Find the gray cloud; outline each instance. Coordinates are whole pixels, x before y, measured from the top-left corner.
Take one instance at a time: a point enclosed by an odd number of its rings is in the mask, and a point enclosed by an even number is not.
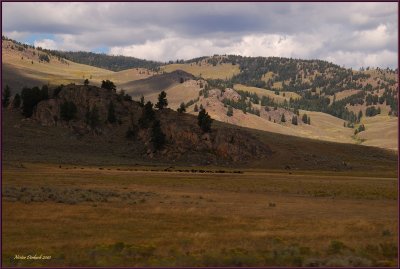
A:
[[[397,67],[397,3],[3,3],[2,15],[3,33],[22,41],[27,36],[49,34],[55,36],[50,40],[43,40],[38,37],[37,43],[67,50],[92,50],[99,47],[108,47],[111,54],[123,54],[147,59],[166,60],[181,58],[189,58],[220,53],[234,53],[252,56],[273,56],[326,59],[341,65],[357,68],[361,65],[371,65]]]

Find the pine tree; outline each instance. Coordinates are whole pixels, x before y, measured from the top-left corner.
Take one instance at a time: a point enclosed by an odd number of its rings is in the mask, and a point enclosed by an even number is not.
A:
[[[294,125],[298,125],[297,116],[293,116],[292,119],[292,124]]]
[[[88,108],[85,116],[86,120],[86,123],[92,128],[93,128],[97,127],[100,123],[100,119],[98,110],[96,106],[95,104],[91,110]]]
[[[112,101],[110,101],[108,108],[108,114],[107,119],[109,123],[115,123],[117,119],[116,118],[114,105]]]
[[[186,108],[184,103],[183,102],[179,105],[181,106],[176,110],[180,113],[182,113],[186,112]]]
[[[155,117],[155,113],[153,109],[153,105],[149,100],[145,105],[142,111],[142,114],[139,120],[139,126],[142,128],[147,128],[149,127],[151,122],[154,121]]]
[[[203,109],[199,112],[198,117],[198,124],[204,133],[205,132],[210,132],[211,130],[211,126],[212,120],[211,118],[205,110],[206,109]]]
[[[155,149],[155,150],[159,150],[164,146],[166,141],[166,137],[164,133],[163,133],[161,129],[161,125],[159,120],[157,120],[153,122],[152,129],[152,136],[151,141]]]
[[[303,114],[302,119],[303,123],[307,124],[308,119],[307,114]]]
[[[196,103],[194,107],[194,112],[198,112],[198,107]]]
[[[232,117],[233,115],[233,109],[230,105],[229,107],[228,105],[227,116]]]
[[[15,94],[13,102],[13,107],[16,108],[20,108],[21,102],[21,98],[19,94],[17,94],[19,93]]]
[[[145,103],[144,101],[144,97],[145,96],[141,95],[140,102],[139,103],[140,107],[144,107]]]
[[[87,79],[84,80],[84,85],[87,86],[89,85],[89,80]]]
[[[73,119],[74,119],[76,115],[77,109],[76,105],[72,102],[71,101],[67,101],[60,105],[60,118],[68,122]]]
[[[159,94],[158,99],[158,103],[154,106],[157,108],[160,110],[161,110],[166,107],[168,106],[168,102],[166,98],[167,95],[166,95],[165,91],[163,91]]]
[[[3,107],[4,107],[8,106],[10,97],[11,95],[10,87],[7,85],[6,85],[3,92],[2,99],[2,103]]]
[[[283,113],[281,117],[281,122],[286,122],[285,116]]]

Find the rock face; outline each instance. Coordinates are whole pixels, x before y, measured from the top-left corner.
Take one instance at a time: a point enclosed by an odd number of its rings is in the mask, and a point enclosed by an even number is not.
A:
[[[268,157],[271,153],[269,147],[258,140],[249,133],[235,127],[212,127],[211,133],[203,133],[197,123],[197,117],[192,115],[178,113],[169,109],[155,111],[156,118],[161,121],[161,128],[166,137],[167,144],[159,151],[154,150],[151,139],[151,128],[138,128],[143,108],[136,102],[131,100],[127,97],[110,90],[103,89],[93,86],[71,85],[63,87],[57,95],[50,99],[42,101],[37,105],[32,118],[45,126],[62,126],[79,135],[94,135],[94,139],[100,136],[105,137],[109,136],[115,138],[127,140],[131,146],[137,144],[144,145],[146,149],[142,152],[143,158],[154,158],[162,160],[191,160],[197,163],[243,162],[250,161],[256,158]],[[69,121],[61,120],[60,113],[60,106],[66,102],[73,102],[77,108],[75,119]],[[90,126],[87,122],[87,115],[95,106],[98,111],[99,121],[97,126]],[[108,110],[111,101],[114,105],[117,122],[112,124],[107,122]],[[133,126],[137,127],[136,133],[128,140],[124,134]]]

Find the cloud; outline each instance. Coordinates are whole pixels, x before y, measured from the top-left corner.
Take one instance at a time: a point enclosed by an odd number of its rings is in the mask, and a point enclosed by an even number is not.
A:
[[[37,47],[41,47],[45,49],[49,49],[53,50],[57,49],[57,45],[55,41],[50,39],[44,39],[42,40],[34,41],[34,46]]]
[[[388,59],[387,63],[374,58],[397,53],[398,36],[397,7],[396,3],[234,3],[93,3],[15,3],[5,2],[3,6],[2,12],[3,33],[20,41],[26,40],[27,36],[38,35],[36,42],[64,50],[94,50],[99,47],[108,48],[111,54],[120,54],[155,60],[185,59],[201,56],[217,54],[232,53],[250,56],[273,56],[328,59],[335,60],[337,64],[355,67],[366,60],[385,66],[397,67],[395,61]],[[47,34],[53,38],[42,38]]]

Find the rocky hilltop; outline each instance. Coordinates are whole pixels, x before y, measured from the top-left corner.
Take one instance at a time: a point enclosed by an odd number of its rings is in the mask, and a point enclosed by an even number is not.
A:
[[[221,127],[217,125],[212,125],[211,132],[203,132],[198,124],[196,116],[177,112],[167,108],[159,110],[154,109],[154,121],[159,121],[162,132],[165,136],[165,143],[162,148],[156,149],[152,142],[152,125],[150,124],[146,127],[141,126],[140,121],[145,112],[144,105],[132,100],[128,95],[111,90],[88,85],[77,85],[72,84],[55,89],[49,92],[49,98],[38,103],[33,112],[32,119],[44,126],[65,128],[78,137],[84,137],[93,136],[94,144],[97,139],[111,143],[116,140],[126,140],[126,147],[131,147],[144,158],[173,161],[185,160],[198,164],[213,164],[249,161],[270,156],[272,153],[269,147],[261,142],[250,133],[235,127]],[[112,114],[113,120],[110,120],[110,109]]]

